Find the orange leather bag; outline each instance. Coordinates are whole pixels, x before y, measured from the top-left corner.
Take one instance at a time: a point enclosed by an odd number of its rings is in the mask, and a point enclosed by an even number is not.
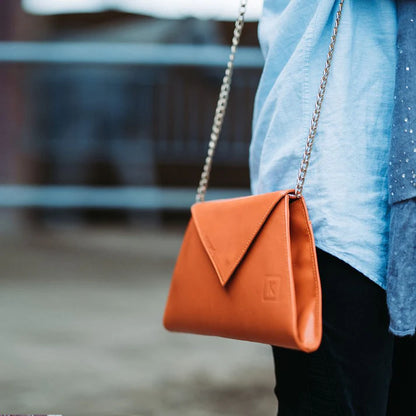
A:
[[[247,1],[242,0],[233,38],[231,53],[217,106],[208,153],[197,194],[197,201],[191,208],[191,215],[173,274],[164,314],[163,323],[166,329],[173,331],[225,337],[269,344],[310,352],[318,349],[322,336],[322,313],[321,288],[312,227],[302,191],[325,89],[344,0],[340,0],[334,29],[306,146],[295,189],[271,192],[257,195],[204,202],[213,155],[220,132],[227,103],[235,51],[240,38]]]

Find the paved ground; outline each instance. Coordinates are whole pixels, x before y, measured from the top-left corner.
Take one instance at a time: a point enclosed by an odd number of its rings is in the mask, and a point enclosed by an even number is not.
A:
[[[111,229],[66,229],[39,232],[30,231],[0,236],[0,335],[0,413],[49,413],[69,415],[211,416],[218,415],[275,415],[276,403],[273,394],[274,383],[270,346],[210,337],[170,333],[162,328],[162,316],[174,261],[181,242],[181,231],[154,231]]]

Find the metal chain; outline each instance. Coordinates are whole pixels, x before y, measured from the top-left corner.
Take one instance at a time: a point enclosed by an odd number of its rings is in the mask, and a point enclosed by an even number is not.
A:
[[[213,157],[223,124],[225,112],[227,107],[230,90],[236,50],[239,43],[244,23],[244,18],[246,10],[247,0],[240,0],[239,13],[235,25],[229,58],[223,79],[221,88],[218,99],[213,123],[210,138],[207,155],[205,161],[198,188],[197,189],[196,202],[200,202],[204,201],[212,165]]]
[[[322,104],[325,92],[328,77],[336,40],[344,0],[340,0],[332,35],[326,62],[318,93],[307,141],[302,161],[299,170],[295,190],[295,194],[297,198],[301,197],[308,166],[315,137]]]
[[[239,43],[244,23],[244,18],[247,4],[247,0],[240,0],[240,4],[239,13],[235,23],[230,54],[218,99],[208,147],[208,150],[196,195],[196,202],[203,202],[205,198],[214,155],[217,144],[221,131],[228,102],[231,84],[236,49]],[[340,19],[344,0],[340,0],[328,54],[323,76],[321,80],[320,87],[308,137],[303,158],[299,172],[295,192],[296,197],[301,196],[314,140],[327,81]]]

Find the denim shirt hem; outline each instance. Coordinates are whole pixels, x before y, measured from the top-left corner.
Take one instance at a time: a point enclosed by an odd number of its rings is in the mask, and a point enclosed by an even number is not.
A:
[[[412,336],[415,334],[416,330],[416,329],[410,330],[400,331],[402,330],[397,330],[392,326],[390,324],[389,329],[389,331],[395,335],[398,336],[402,337],[403,336]]]
[[[317,241],[315,246],[331,254],[345,262],[363,274],[367,278],[379,286],[384,290],[386,290],[386,282],[378,276],[374,275],[370,270],[365,268],[361,262],[356,262],[352,256],[349,256],[345,253],[339,252],[333,247],[327,246],[321,242]]]

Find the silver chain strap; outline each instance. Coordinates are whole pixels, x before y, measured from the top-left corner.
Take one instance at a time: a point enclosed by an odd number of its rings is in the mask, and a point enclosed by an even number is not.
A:
[[[244,23],[244,17],[246,10],[247,0],[241,0],[237,19],[236,19],[229,58],[223,79],[221,88],[218,99],[209,142],[208,150],[196,195],[196,202],[200,202],[204,201],[212,165],[213,157],[217,144],[222,127],[225,113],[228,102],[234,64],[236,49],[239,43]]]
[[[208,150],[196,195],[196,202],[200,202],[204,201],[208,185],[209,178],[212,167],[213,158],[223,123],[229,97],[236,50],[239,43],[244,24],[244,20],[247,4],[247,0],[240,0],[240,6],[238,15],[235,24],[229,58],[223,79],[215,112],[208,148]],[[333,53],[344,0],[340,0],[330,45],[325,67],[321,82],[313,115],[303,159],[299,170],[295,192],[296,197],[301,197],[305,178],[313,145],[328,77]]]
[[[299,170],[295,190],[295,194],[297,198],[301,197],[308,166],[315,137],[322,104],[325,92],[328,77],[336,40],[344,0],[340,0],[332,35],[326,62],[323,74],[321,81],[313,115],[302,161]]]

